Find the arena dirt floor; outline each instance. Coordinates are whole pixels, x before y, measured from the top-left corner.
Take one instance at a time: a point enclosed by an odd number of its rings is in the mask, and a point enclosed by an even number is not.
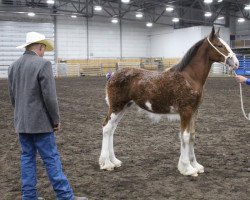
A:
[[[140,115],[135,107],[131,107],[124,117],[118,127],[114,142],[116,155],[123,163],[122,167],[110,172],[99,170],[98,161],[101,148],[102,134],[102,123],[107,111],[107,106],[104,100],[106,79],[102,77],[81,77],[79,78],[60,78],[56,80],[63,130],[56,135],[58,147],[65,172],[76,195],[86,194],[90,200],[181,200],[201,199],[210,200],[250,200],[250,173],[248,169],[250,165],[250,122],[245,120],[240,110],[239,87],[233,78],[209,78],[205,86],[205,95],[197,120],[196,155],[198,161],[205,166],[205,173],[200,175],[196,178],[183,176],[177,170],[180,143],[178,136],[180,123],[163,121],[154,125],[146,116]],[[0,200],[21,200],[19,163],[20,151],[18,138],[13,129],[13,111],[9,103],[6,80],[0,80]],[[38,156],[38,189],[39,195],[44,197],[48,200],[54,200],[55,196],[47,177],[41,161]],[[250,87],[243,86],[246,106],[250,112]]]

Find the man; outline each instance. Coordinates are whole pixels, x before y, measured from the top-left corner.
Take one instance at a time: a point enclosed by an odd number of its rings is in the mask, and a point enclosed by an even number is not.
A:
[[[240,75],[236,75],[235,77],[238,82],[241,83],[247,83],[245,84],[250,85],[250,79],[249,79],[245,77]]]
[[[10,66],[8,78],[9,84],[9,91],[11,102],[14,108],[14,124],[16,133],[18,133],[22,152],[21,155],[21,169],[22,191],[22,200],[37,200],[38,198],[36,187],[37,182],[36,177],[36,153],[39,153],[43,161],[50,181],[56,194],[58,200],[87,200],[87,197],[75,197],[68,181],[63,172],[60,159],[55,142],[54,132],[60,130],[60,122],[58,104],[55,83],[52,70],[51,62],[42,58],[45,51],[53,51],[53,42],[45,38],[44,35],[34,32],[29,32],[26,36],[26,44],[22,45],[16,48],[26,48],[25,53],[16,61]]]

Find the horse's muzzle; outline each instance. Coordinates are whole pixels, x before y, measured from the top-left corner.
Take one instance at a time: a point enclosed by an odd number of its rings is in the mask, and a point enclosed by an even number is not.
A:
[[[226,63],[226,64],[229,68],[229,70],[235,70],[239,68],[239,62],[236,56],[234,55],[231,57],[227,58]]]

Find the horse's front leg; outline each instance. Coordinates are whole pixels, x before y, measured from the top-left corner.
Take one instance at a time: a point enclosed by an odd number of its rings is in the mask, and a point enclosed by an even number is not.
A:
[[[198,176],[197,172],[199,171],[194,167],[191,165],[190,158],[190,142],[191,138],[190,136],[191,128],[190,130],[191,116],[193,115],[186,113],[182,114],[181,115],[181,130],[180,134],[181,148],[181,154],[179,159],[178,168],[181,174],[185,175]]]
[[[204,167],[197,162],[196,157],[194,152],[195,136],[195,122],[196,116],[197,115],[193,116],[191,121],[190,123],[191,127],[190,144],[189,155],[190,153],[190,162],[193,167],[198,170],[198,173],[203,173],[204,171]]]

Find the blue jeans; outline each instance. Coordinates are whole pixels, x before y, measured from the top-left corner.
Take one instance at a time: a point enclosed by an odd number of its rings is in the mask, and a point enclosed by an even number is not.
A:
[[[29,134],[24,133],[20,133],[19,138],[21,146],[22,153],[21,154],[21,168],[22,190],[22,200],[37,200],[38,197],[36,187],[37,182],[36,171],[36,155],[38,151],[42,159],[44,164],[50,181],[56,194],[58,200],[73,200],[74,196],[73,192],[66,177],[63,172],[61,163],[60,159],[55,142],[55,138],[54,133]]]

